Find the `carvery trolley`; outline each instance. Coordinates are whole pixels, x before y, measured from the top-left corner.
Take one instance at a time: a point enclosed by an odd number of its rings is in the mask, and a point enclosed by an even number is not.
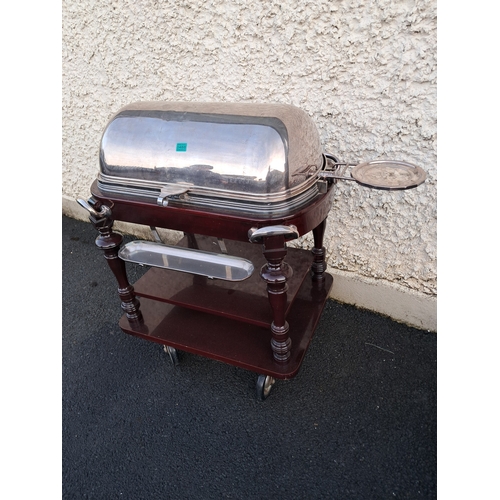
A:
[[[123,313],[118,325],[126,333],[164,345],[173,362],[177,364],[177,350],[204,356],[249,370],[257,374],[257,398],[266,399],[276,379],[290,379],[298,372],[332,287],[333,279],[326,271],[323,241],[327,216],[332,206],[334,185],[340,180],[353,180],[363,185],[383,189],[409,189],[425,181],[425,171],[407,162],[376,161],[353,165],[341,163],[333,156],[322,152],[319,135],[311,118],[298,107],[280,104],[188,103],[184,102],[141,102],[126,106],[113,116],[103,133],[100,149],[100,172],[92,185],[90,200],[77,199],[90,213],[90,220],[99,233],[96,240],[117,280]],[[151,226],[154,241],[133,241],[122,247],[122,236],[113,230],[114,220]],[[163,245],[156,227],[182,231],[185,235],[177,245]],[[133,285],[128,282],[125,261],[149,266],[149,270]],[[287,242],[312,231],[314,242],[312,251],[287,247]],[[343,172],[353,166],[349,177]]]

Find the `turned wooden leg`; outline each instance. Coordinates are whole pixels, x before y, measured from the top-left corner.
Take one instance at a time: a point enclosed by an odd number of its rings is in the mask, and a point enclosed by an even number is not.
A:
[[[104,250],[105,257],[109,266],[116,278],[118,283],[118,291],[121,301],[121,308],[125,313],[129,322],[137,322],[143,319],[140,310],[140,304],[135,295],[133,286],[128,281],[125,264],[118,256],[119,249],[123,239],[122,236],[116,233],[111,233],[111,235],[102,237],[100,235],[96,240],[96,245],[100,248]]]
[[[323,245],[323,241],[326,225],[326,218],[315,228],[313,230],[314,244],[314,248],[312,249],[313,259],[312,267],[311,268],[313,281],[318,282],[322,282],[325,280],[324,273],[326,271],[325,250]]]
[[[97,203],[92,206],[96,210],[90,211],[90,220],[99,233],[95,241],[97,247],[103,250],[106,260],[118,283],[118,291],[121,301],[121,307],[130,323],[136,323],[142,321],[142,314],[140,311],[140,304],[135,295],[133,287],[128,281],[125,264],[123,260],[119,258],[118,254],[123,238],[120,234],[113,232],[112,227],[114,222],[108,207],[105,212]],[[101,212],[95,212],[101,209],[105,215],[101,217]]]
[[[287,280],[292,276],[292,269],[283,260],[287,253],[285,240],[283,235],[264,238],[264,248],[263,253],[267,261],[261,270],[261,276],[267,284],[267,291],[269,299],[273,312],[273,320],[271,326],[271,331],[272,335],[271,346],[274,358],[278,362],[283,363],[287,362],[290,357],[291,345],[291,340],[289,336],[289,326],[285,319],[286,306],[287,302]]]

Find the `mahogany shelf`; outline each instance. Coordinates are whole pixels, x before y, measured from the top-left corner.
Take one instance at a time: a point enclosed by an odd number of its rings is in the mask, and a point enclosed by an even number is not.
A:
[[[293,378],[298,372],[319,320],[334,279],[329,274],[325,274],[325,280],[320,286],[309,279],[304,280],[296,295],[288,315],[292,345],[290,358],[287,363],[279,363],[275,361],[270,347],[271,335],[270,329],[230,318],[190,309],[143,297],[140,302],[144,322],[132,326],[124,314],[118,324],[124,332],[144,339],[173,347],[177,349],[217,360],[261,374],[281,379]]]
[[[225,243],[229,254],[249,259],[254,263],[255,269],[251,277],[241,282],[222,281],[160,268],[152,268],[134,284],[135,295],[140,297],[141,323],[130,322],[124,313],[118,325],[126,333],[181,350],[220,361],[278,379],[294,378],[298,371],[313,335],[332,286],[333,278],[325,272],[325,280],[319,283],[312,280],[310,273],[312,253],[304,249],[288,248],[286,262],[294,271],[288,282],[286,313],[290,329],[289,333],[292,344],[290,358],[286,363],[277,362],[274,358],[270,343],[272,337],[270,327],[273,317],[265,285],[260,276],[260,267],[265,264],[261,246],[226,240]],[[217,251],[215,238],[196,236],[196,246],[201,250]],[[186,237],[178,243],[182,246],[188,246],[190,240]]]
[[[262,254],[261,246],[225,240],[228,254],[251,260],[255,268],[252,276],[243,281],[237,282],[218,280],[160,268],[152,268],[134,284],[134,291],[137,296],[168,303],[245,322],[266,328],[270,327],[273,317],[265,285],[260,276],[260,269],[266,262]],[[288,288],[286,310],[287,315],[303,281],[309,273],[311,265],[311,253],[300,249],[288,248],[286,260],[294,273],[287,282]],[[216,252],[217,239],[196,235],[196,241],[200,250]],[[180,246],[188,246],[188,240],[185,236],[179,243]]]

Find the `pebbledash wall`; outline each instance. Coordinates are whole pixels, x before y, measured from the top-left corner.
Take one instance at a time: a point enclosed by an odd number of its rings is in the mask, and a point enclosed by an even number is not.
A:
[[[111,0],[104,2],[63,0],[63,38],[62,61],[63,85],[63,214],[87,221],[87,214],[73,201],[78,197],[88,198],[90,186],[98,171],[98,151],[101,134],[110,116],[127,103],[144,100],[173,100],[289,103],[302,108],[316,121],[325,151],[351,163],[379,159],[400,159],[419,165],[427,171],[427,183],[413,190],[395,192],[366,189],[352,182],[338,182],[326,234],[328,266],[335,279],[332,298],[378,312],[421,329],[437,331],[437,151],[436,122],[437,8],[435,0],[187,0]],[[311,248],[313,240],[308,234],[293,244]],[[123,231],[131,231],[131,226],[117,225]]]

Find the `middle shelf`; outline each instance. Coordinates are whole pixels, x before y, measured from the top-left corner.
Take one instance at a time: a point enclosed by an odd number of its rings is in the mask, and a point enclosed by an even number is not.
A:
[[[252,275],[244,281],[234,282],[225,281],[159,268],[152,268],[133,285],[136,295],[142,297],[224,317],[263,327],[270,327],[273,316],[267,293],[266,283],[260,278],[260,269],[266,262],[260,245],[229,240],[224,240],[229,255],[250,260],[254,265],[255,269]],[[288,287],[286,308],[287,314],[305,278],[309,273],[312,261],[312,252],[302,249],[288,248],[285,261],[294,272],[287,283]],[[198,249],[203,251],[220,252],[216,238],[196,235],[195,241]],[[193,238],[184,237],[177,245],[187,247],[193,244]]]

